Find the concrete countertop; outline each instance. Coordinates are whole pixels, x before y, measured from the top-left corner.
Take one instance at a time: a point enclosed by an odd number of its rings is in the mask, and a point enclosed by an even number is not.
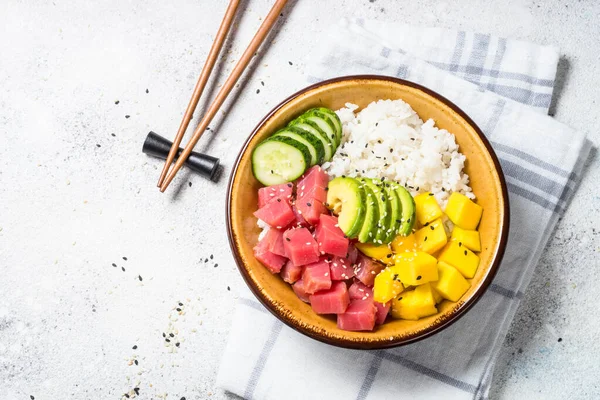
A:
[[[142,399],[229,399],[214,383],[237,295],[244,288],[228,248],[224,226],[225,178],[216,185],[184,170],[165,195],[154,187],[162,163],[139,152],[146,133],[151,129],[172,139],[224,11],[227,1],[117,1],[87,2],[7,0],[0,3],[0,303],[0,399],[116,399],[136,386]],[[600,74],[600,3],[589,1],[463,1],[460,6],[444,1],[343,0],[335,1],[291,1],[274,41],[260,53],[227,106],[195,149],[221,158],[226,176],[243,140],[263,115],[282,99],[307,84],[302,73],[320,34],[343,15],[472,30],[558,46],[562,53],[553,112],[558,120],[587,133],[596,146],[600,143],[597,85]],[[593,155],[576,196],[546,249],[503,347],[491,394],[491,399],[597,399],[600,395],[600,346],[597,313],[600,246],[600,197],[596,186],[600,179],[599,157]],[[272,2],[264,0],[243,1],[242,13],[218,69],[218,82],[223,82]],[[166,345],[162,334],[173,334],[172,343]],[[183,308],[186,314],[180,317],[175,308]]]

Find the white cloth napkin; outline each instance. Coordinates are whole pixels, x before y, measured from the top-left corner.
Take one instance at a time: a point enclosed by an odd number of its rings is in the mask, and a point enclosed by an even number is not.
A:
[[[317,342],[283,325],[249,294],[239,302],[217,380],[219,387],[248,399],[438,399],[487,399],[495,362],[507,331],[536,265],[554,227],[574,193],[591,143],[581,134],[545,115],[550,105],[559,54],[555,48],[481,34],[431,28],[419,28],[376,21],[344,20],[327,35],[309,70],[309,81],[314,82],[333,77],[356,74],[377,74],[395,76],[415,82],[436,91],[456,104],[472,118],[490,140],[501,162],[508,183],[511,212],[509,243],[500,269],[489,289],[479,302],[456,323],[434,336],[410,345],[387,350],[365,351],[341,349]]]

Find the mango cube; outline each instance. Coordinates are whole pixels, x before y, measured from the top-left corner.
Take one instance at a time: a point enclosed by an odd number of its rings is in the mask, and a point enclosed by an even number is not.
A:
[[[461,228],[468,230],[475,230],[479,223],[482,215],[483,209],[482,207],[472,201],[464,195],[453,191],[448,201],[445,212],[446,214],[453,223]]]
[[[417,195],[414,199],[416,210],[416,216],[418,221],[423,225],[436,219],[441,217],[443,214],[441,209],[432,193],[428,192]]]
[[[414,233],[407,236],[403,236],[399,235],[392,241],[391,246],[394,253],[413,252],[417,250],[416,240]]]
[[[473,278],[478,267],[480,261],[479,257],[460,243],[453,242],[451,241],[441,252],[438,258],[439,261],[444,262],[454,267],[466,278]]]
[[[437,281],[435,282],[431,282],[432,290],[432,292],[434,299],[436,305],[443,301],[444,299],[440,293],[434,289],[434,285]],[[439,274],[439,268],[438,270],[438,276]]]
[[[432,256],[423,252],[416,252],[412,253],[400,253],[395,255],[396,264],[394,268],[399,277],[401,282],[405,285],[409,285],[418,286],[438,279],[437,260]]]
[[[443,248],[447,242],[447,237],[443,222],[440,218],[438,218],[422,228],[415,232],[415,237],[418,250],[431,254],[432,254]]]
[[[365,255],[374,259],[382,262],[389,265],[394,265],[392,250],[385,244],[380,245],[368,243],[356,243],[355,246],[357,249]]]
[[[435,292],[439,293],[440,296],[448,300],[455,302],[459,300],[469,288],[470,284],[461,274],[457,269],[441,261],[438,264],[439,279],[431,284]]]
[[[395,271],[395,267],[388,267],[377,275],[374,282],[374,292],[373,297],[375,301],[384,304],[402,292],[404,288],[398,277],[398,273]]]
[[[430,284],[424,284],[409,292],[401,293],[400,297],[397,297],[392,300],[391,312],[393,317],[396,318],[411,320],[417,320],[420,318],[432,315],[437,313],[433,292]]]
[[[481,248],[480,235],[478,231],[474,230],[466,230],[459,227],[456,225],[452,231],[451,240],[458,243],[462,243],[462,245],[475,252],[480,252]]]

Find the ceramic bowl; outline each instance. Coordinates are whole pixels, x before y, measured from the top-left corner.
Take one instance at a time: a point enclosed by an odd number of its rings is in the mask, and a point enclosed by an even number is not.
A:
[[[383,76],[352,76],[328,80],[309,87],[289,97],[267,114],[252,132],[244,145],[233,167],[228,189],[226,209],[228,235],[233,254],[244,280],[261,303],[280,320],[294,329],[317,340],[337,346],[360,349],[386,348],[410,343],[439,332],[461,317],[485,292],[497,271],[506,246],[509,218],[509,209],[506,185],[498,160],[486,138],[472,120],[454,104],[428,89],[410,82]],[[312,107],[321,106],[339,110],[347,101],[363,107],[378,99],[401,99],[409,103],[423,120],[433,118],[437,126],[454,134],[461,151],[466,157],[465,172],[469,175],[472,189],[484,211],[479,227],[482,243],[481,262],[470,288],[458,303],[445,301],[440,304],[438,314],[415,321],[390,319],[372,332],[351,332],[337,329],[335,317],[316,315],[309,305],[297,298],[290,286],[277,275],[272,274],[253,257],[253,250],[260,232],[253,213],[257,208],[257,191],[261,186],[252,174],[251,155],[256,145],[298,115]]]

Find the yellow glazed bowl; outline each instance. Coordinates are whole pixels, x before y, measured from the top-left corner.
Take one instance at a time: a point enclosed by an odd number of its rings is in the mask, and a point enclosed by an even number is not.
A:
[[[300,332],[320,341],[337,346],[361,349],[386,348],[410,343],[438,332],[448,326],[466,312],[483,294],[496,274],[506,246],[509,221],[509,209],[506,185],[497,157],[481,131],[468,116],[448,100],[430,90],[410,82],[383,76],[350,76],[325,81],[304,89],[282,102],[263,119],[249,136],[233,167],[227,193],[227,227],[231,248],[241,274],[249,287],[262,304],[280,320]],[[470,185],[484,211],[479,228],[482,245],[480,265],[468,291],[457,303],[445,301],[440,304],[438,314],[415,321],[389,319],[372,332],[352,332],[337,329],[335,316],[322,316],[313,312],[310,305],[302,302],[280,277],[272,274],[253,257],[253,250],[260,232],[253,213],[257,208],[257,192],[261,185],[253,176],[251,164],[252,150],[263,140],[307,109],[319,106],[338,109],[348,102],[356,104],[361,108],[378,99],[401,99],[410,104],[422,120],[433,118],[437,127],[445,129],[454,134],[461,151],[466,157],[465,171],[470,177]]]

